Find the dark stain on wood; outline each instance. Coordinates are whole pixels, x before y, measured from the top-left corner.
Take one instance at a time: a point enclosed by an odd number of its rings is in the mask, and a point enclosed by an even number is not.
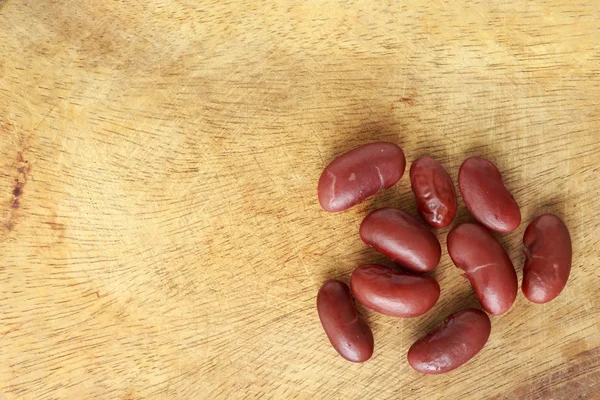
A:
[[[494,400],[517,399],[600,399],[600,348],[596,348],[591,350],[583,352],[572,357],[565,363],[557,366],[536,376],[532,377],[532,381],[521,385],[510,392],[501,395],[494,398]]]
[[[12,192],[13,197],[11,201],[11,208],[15,209],[19,208],[21,203],[19,198],[23,195],[23,189],[26,183],[27,183],[28,175],[31,170],[31,165],[29,165],[28,161],[24,159],[22,152],[17,152],[17,161],[20,165],[17,167],[18,175],[15,179],[15,186]]]
[[[66,227],[65,224],[54,222],[53,222],[48,221],[44,223],[50,226],[52,230],[59,231],[64,231]]]
[[[411,106],[413,106],[415,103],[413,99],[408,97],[403,97],[399,99],[398,102],[405,103]]]
[[[21,207],[22,203],[22,199],[24,192],[24,188],[28,180],[29,175],[32,169],[32,167],[23,155],[23,151],[19,151],[16,158],[17,164],[17,175],[14,179],[15,183],[11,193],[12,193],[9,210],[6,215],[4,223],[5,228],[10,231],[14,228],[15,211]]]

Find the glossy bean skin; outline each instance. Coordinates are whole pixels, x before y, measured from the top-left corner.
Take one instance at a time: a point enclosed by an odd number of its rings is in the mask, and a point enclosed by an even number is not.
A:
[[[410,173],[411,186],[416,198],[418,211],[422,219],[431,226],[439,229],[448,226],[453,220],[456,214],[457,206],[457,199],[455,189],[452,180],[445,169],[436,161],[429,157],[421,157],[414,161],[411,166]]]
[[[362,222],[359,230],[361,238],[367,245],[372,247],[403,267],[414,272],[422,273],[432,271],[440,261],[441,249],[438,241],[425,225],[401,210],[392,208],[383,208],[371,212]]]
[[[363,145],[339,156],[328,165],[322,173],[318,185],[318,196],[320,204],[324,210],[331,212],[343,211],[361,202],[381,190],[391,187],[403,176],[406,163],[404,154],[401,148],[395,144],[387,142],[380,142]]]
[[[515,301],[518,289],[518,282],[514,267],[508,255],[502,246],[486,228],[476,223],[467,222],[458,225],[451,230],[447,238],[448,253],[456,266],[465,271],[464,275],[470,282],[480,302],[485,310],[492,315],[500,315],[507,311]]]
[[[476,157],[471,157],[464,161],[459,170],[459,188],[466,206],[474,217],[482,224],[492,231],[503,233],[511,232],[517,228],[521,221],[520,209],[512,195],[504,185],[500,171],[494,164],[484,158]]]
[[[395,270],[384,265],[373,264],[360,266],[352,273],[350,287],[354,296],[360,303],[373,310],[386,315],[405,318],[414,317],[424,314],[434,306],[440,296],[440,287],[436,280],[428,276],[411,274]]]
[[[523,240],[524,246],[525,262],[523,276],[522,290],[526,298],[535,303],[545,303],[551,301],[564,289],[570,273],[572,260],[572,247],[570,235],[567,227],[559,217],[551,214],[544,214],[533,220],[526,229]]]
[[[341,356],[347,360],[354,362],[365,362],[371,357],[374,347],[374,341],[371,329],[359,316],[347,285],[339,280],[328,280],[321,286],[317,298],[317,309],[321,323],[332,345]]]
[[[489,337],[491,329],[490,319],[483,311],[476,309],[467,309],[455,313],[444,321],[441,326],[415,342],[409,350],[407,358],[410,365],[419,372],[426,374],[440,374],[448,372],[462,365],[471,359],[483,348]]]

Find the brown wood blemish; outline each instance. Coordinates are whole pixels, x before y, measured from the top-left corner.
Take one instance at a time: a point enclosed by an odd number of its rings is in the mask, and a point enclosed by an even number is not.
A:
[[[92,292],[86,292],[83,297],[94,296],[94,294],[96,298],[100,298],[101,297],[99,291],[94,291]],[[68,285],[71,286],[76,286],[74,285]]]
[[[53,222],[48,221],[44,223],[50,226],[52,230],[59,231],[64,231],[66,227],[65,224],[54,222]]]
[[[413,99],[408,97],[403,97],[399,99],[398,102],[405,103],[412,106],[415,104]]]
[[[55,233],[55,237],[57,238],[56,243],[62,243],[66,235],[66,225],[62,223],[51,221],[45,221],[47,222],[43,222],[43,223],[48,225]]]
[[[21,204],[20,198],[23,194],[23,189],[28,180],[28,176],[32,168],[28,161],[24,157],[22,151],[18,151],[16,160],[20,165],[17,167],[18,175],[15,179],[15,185],[12,191],[11,208],[16,209],[20,208]],[[12,212],[10,212],[8,216],[8,220],[4,225],[10,230],[14,224],[10,223],[11,228],[8,228],[10,220],[13,218]]]
[[[138,396],[138,392],[133,389],[131,389],[121,397],[121,400],[133,400],[137,398]]]

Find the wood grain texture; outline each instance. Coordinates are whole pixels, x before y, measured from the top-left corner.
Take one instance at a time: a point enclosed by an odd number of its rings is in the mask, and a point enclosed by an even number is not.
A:
[[[305,1],[58,1],[4,0],[0,8],[0,399],[232,399],[236,398],[363,399],[599,398],[600,298],[600,238],[597,215],[600,208],[600,2],[596,1]],[[424,317],[400,320],[360,309],[375,333],[376,348],[372,360],[360,366],[343,361],[330,346],[316,316],[315,299],[318,288],[327,277],[348,280],[350,272],[361,263],[386,261],[360,241],[357,226],[370,209],[395,205],[417,216],[407,176],[391,189],[343,214],[327,214],[317,205],[316,184],[323,167],[337,155],[357,145],[385,139],[403,146],[409,163],[425,153],[439,160],[456,180],[459,164],[469,155],[487,156],[498,165],[522,210],[523,224],[514,232],[500,237],[522,277],[521,238],[528,221],[548,210],[561,216],[572,231],[574,266],[566,290],[548,305],[532,305],[520,294],[510,312],[492,319],[492,336],[483,351],[465,366],[444,376],[422,376],[409,368],[405,354],[413,341],[455,311],[478,303],[445,251],[447,229],[436,232],[445,252],[434,275],[443,289],[439,303]],[[470,219],[461,200],[457,221]]]

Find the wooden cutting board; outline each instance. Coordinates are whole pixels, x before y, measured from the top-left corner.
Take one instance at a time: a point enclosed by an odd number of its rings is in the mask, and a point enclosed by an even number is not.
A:
[[[339,1],[49,1],[0,0],[0,399],[439,399],[600,399],[600,238],[598,215],[600,207],[600,5],[599,1]],[[482,353],[463,367],[443,376],[420,376],[405,361],[410,344],[454,311],[478,304],[469,286],[446,254],[446,229],[435,232],[445,251],[434,275],[443,289],[436,308],[418,319],[394,319],[359,308],[375,334],[374,358],[361,366],[344,361],[329,345],[316,314],[315,297],[320,284],[329,277],[345,280],[358,264],[388,261],[362,243],[357,231],[362,218],[372,209],[390,205],[417,215],[407,176],[391,189],[344,213],[328,214],[317,205],[316,186],[321,171],[334,157],[358,145],[382,139],[402,145],[409,163],[426,153],[440,161],[455,179],[462,160],[476,154],[495,161],[521,208],[524,223],[513,233],[499,236],[522,276],[521,240],[526,225],[538,214],[551,211],[564,219],[572,234],[574,258],[570,281],[562,294],[548,305],[533,305],[520,295],[508,314],[492,318],[492,334]],[[461,200],[457,222],[471,219]]]

